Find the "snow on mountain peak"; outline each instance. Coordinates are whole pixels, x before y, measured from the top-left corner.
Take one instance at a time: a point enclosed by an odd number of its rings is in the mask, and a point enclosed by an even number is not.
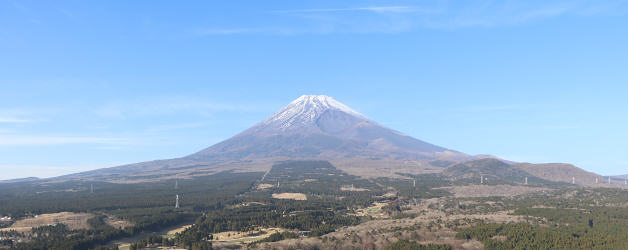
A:
[[[301,105],[307,108],[314,109],[317,111],[324,111],[330,109],[339,110],[352,115],[357,116],[363,117],[363,115],[353,110],[347,106],[332,97],[324,95],[303,95],[290,104]]]
[[[287,130],[293,128],[300,128],[314,126],[318,118],[324,113],[328,111],[340,111],[361,120],[368,120],[367,118],[338,101],[332,97],[324,95],[303,95],[260,123],[267,127],[269,126],[281,130]]]

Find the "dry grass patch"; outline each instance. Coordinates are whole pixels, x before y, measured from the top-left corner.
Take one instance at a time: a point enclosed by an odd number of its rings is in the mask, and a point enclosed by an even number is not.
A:
[[[259,184],[257,187],[258,190],[261,190],[271,188],[276,186],[272,184]]]
[[[20,232],[30,232],[33,228],[50,225],[64,224],[70,229],[74,230],[83,229],[89,229],[90,227],[86,221],[94,217],[94,214],[84,213],[60,212],[61,213],[43,214],[36,217],[27,218],[20,220],[16,221],[11,227],[5,228],[0,229],[2,231],[7,231],[14,230]]]
[[[174,235],[178,233],[180,233],[193,226],[193,224],[189,224],[191,225],[185,225],[181,227],[171,230],[167,232],[167,235]]]
[[[432,209],[433,205],[444,202],[441,198],[421,200],[416,206],[408,206],[408,213],[415,213],[416,217],[397,219],[383,218],[367,221],[358,225],[339,228],[334,232],[318,237],[311,237],[285,240],[276,242],[263,243],[255,247],[262,249],[382,249],[400,239],[415,241],[421,244],[448,244],[454,249],[465,249],[476,250],[483,249],[483,243],[473,240],[458,239],[454,230],[457,226],[466,227],[480,220],[486,222],[504,223],[515,222],[522,222],[526,220],[526,216],[510,215],[512,211],[506,210],[485,214],[459,214],[449,215],[436,209]],[[380,206],[386,203],[379,203]]]
[[[357,188],[349,186],[343,186],[342,188],[341,186],[341,191],[353,191],[357,192],[362,191],[369,191],[369,189],[363,188]]]
[[[255,205],[267,205],[266,203],[260,202],[245,202],[231,206],[231,208],[235,208],[244,207]]]
[[[389,198],[392,198],[397,196],[397,192],[393,191],[389,191],[391,192],[388,192],[381,197]]]
[[[108,215],[103,219],[103,220],[106,224],[114,228],[118,229],[122,229],[133,226],[133,223],[130,222],[125,220]]]
[[[305,194],[301,193],[281,193],[277,194],[272,194],[272,198],[279,199],[284,199],[301,200],[307,200],[307,196]]]
[[[245,232],[237,231],[230,231],[218,233],[213,234],[213,243],[234,244],[246,244],[254,242],[265,238],[269,236],[274,233],[281,233],[287,231],[282,228],[260,228],[258,229]]]
[[[372,206],[365,208],[356,210],[356,215],[359,216],[371,216],[374,218],[383,218],[390,217],[380,209],[388,204],[384,202],[376,202]]]

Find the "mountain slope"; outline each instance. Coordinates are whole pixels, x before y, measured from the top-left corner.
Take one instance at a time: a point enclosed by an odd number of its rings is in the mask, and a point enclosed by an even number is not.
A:
[[[181,158],[151,161],[79,173],[58,178],[77,178],[127,182],[148,181],[165,178],[202,176],[223,171],[267,171],[276,161],[293,160],[328,160],[342,170],[351,174],[366,177],[391,176],[398,172],[415,174],[428,173],[442,173],[453,178],[475,181],[481,176],[510,183],[522,183],[526,177],[531,181],[541,182],[541,179],[556,182],[571,182],[572,177],[576,178],[576,184],[594,183],[599,176],[567,164],[532,164],[507,162],[488,156],[471,156],[422,141],[381,125],[332,98],[324,95],[303,95],[277,112],[243,132],[198,152]]]
[[[226,160],[235,159],[284,156],[289,157],[312,157],[335,158],[362,156],[369,157],[391,157],[407,159],[420,159],[433,158],[432,153],[449,151],[445,148],[424,142],[378,124],[330,97],[325,96],[304,95],[289,104],[271,116],[247,130],[227,140],[189,156],[195,159],[217,159]]]
[[[447,167],[443,172],[443,174],[450,177],[454,177],[458,179],[476,179],[479,181],[480,177],[488,178],[492,180],[505,180],[522,182],[525,177],[534,177],[532,175],[497,159],[488,158],[484,159],[476,160],[460,163]]]
[[[412,168],[427,168],[432,167],[429,162],[435,160],[444,160],[454,162],[473,159],[471,156],[422,141],[381,125],[348,107],[331,97],[322,95],[303,95],[267,118],[239,134],[196,153],[181,158],[146,162],[80,173],[71,176],[79,178],[100,178],[115,179],[131,177],[135,179],[150,178],[165,178],[174,174],[204,175],[226,170],[249,171],[262,171],[270,167],[277,160],[302,159],[340,160],[348,166],[380,166],[384,159],[388,168],[405,167],[411,162]]]
[[[479,183],[481,176],[485,178],[484,183],[489,184],[514,184],[512,183],[524,184],[527,177],[529,184],[547,184],[555,180],[539,177],[522,169],[516,164],[509,164],[500,160],[492,158],[486,158],[484,159],[474,160],[460,163],[447,167],[443,172],[444,175],[461,180],[469,180],[473,183]]]
[[[602,177],[594,173],[589,172],[570,164],[560,163],[533,164],[529,163],[518,163],[513,165],[537,177],[551,181],[571,183],[575,178],[575,184],[589,186],[596,184],[594,179],[598,178],[600,182],[599,184],[603,185]]]

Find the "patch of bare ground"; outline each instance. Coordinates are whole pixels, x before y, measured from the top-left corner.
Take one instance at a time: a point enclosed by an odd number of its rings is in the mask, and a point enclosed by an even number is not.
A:
[[[255,205],[266,205],[266,203],[260,202],[245,202],[231,206],[231,208],[245,207]]]
[[[245,232],[237,231],[230,231],[213,234],[213,240],[212,240],[214,247],[226,247],[234,245],[242,245],[254,242],[268,237],[274,233],[281,233],[287,231],[282,228],[257,228],[257,229]]]
[[[305,194],[301,193],[280,193],[276,194],[272,194],[272,198],[279,199],[284,199],[301,200],[307,200],[307,196]]]
[[[527,221],[525,216],[511,215],[512,211],[506,210],[482,214],[453,214],[439,211],[437,204],[445,204],[445,199],[434,198],[420,201],[415,205],[404,207],[404,213],[413,214],[417,216],[398,219],[387,218],[371,220],[355,226],[341,228],[334,232],[318,237],[305,237],[276,242],[259,244],[254,248],[265,249],[317,249],[382,249],[400,239],[415,241],[422,244],[448,244],[454,249],[482,249],[483,245],[479,241],[459,239],[455,237],[456,233],[454,229],[458,227],[467,227],[480,221],[500,223],[519,222]]]
[[[193,226],[192,224],[188,225],[185,225],[175,229],[168,231],[166,235],[176,235],[174,234],[180,233]]]
[[[70,229],[74,230],[83,229],[89,229],[90,227],[86,221],[94,217],[94,214],[84,213],[61,212],[59,213],[45,214],[39,215],[35,217],[27,218],[17,221],[9,227],[0,229],[0,231],[7,231],[14,230],[20,232],[30,232],[34,227],[38,227],[50,225],[64,224]]]
[[[342,192],[343,191],[352,191],[356,192],[365,191],[369,191],[369,189],[363,188],[358,188],[350,186],[344,186],[340,188]]]
[[[110,226],[117,229],[122,229],[133,226],[133,223],[110,215],[105,215],[107,216],[103,219],[104,223],[105,223]]]
[[[482,243],[471,240],[463,240],[455,238],[456,232],[447,228],[441,228],[439,229],[435,227],[428,229],[429,226],[415,225],[404,228],[384,228],[379,225],[374,226],[368,225],[362,228],[354,227],[344,228],[332,233],[319,237],[304,237],[296,239],[290,239],[277,242],[257,244],[253,249],[383,249],[387,246],[401,239],[415,241],[422,244],[447,244],[451,246],[455,249],[482,249]],[[380,223],[390,223],[394,221],[377,221]]]
[[[259,184],[257,187],[258,190],[261,190],[274,187],[276,186],[272,184]]]
[[[392,191],[388,192],[383,195],[382,196],[382,197],[387,198],[392,198],[397,196],[397,192],[395,191]]]
[[[507,236],[500,235],[496,235],[496,236],[491,237],[491,239],[496,240],[501,242],[505,242],[507,240]]]
[[[356,215],[359,216],[370,216],[374,218],[384,218],[389,217],[389,215],[380,209],[388,204],[385,202],[376,202],[371,206],[364,208],[356,210]]]
[[[537,187],[520,186],[506,185],[469,185],[467,186],[460,186],[446,187],[434,188],[437,189],[443,189],[448,191],[454,194],[454,197],[483,197],[500,196],[502,197],[515,196],[529,193],[547,191],[552,189]]]

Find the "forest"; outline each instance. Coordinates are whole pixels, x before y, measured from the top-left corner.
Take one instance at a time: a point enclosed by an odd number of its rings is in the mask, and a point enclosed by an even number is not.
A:
[[[215,249],[219,234],[240,232],[256,239],[236,246],[254,248],[288,239],[313,239],[332,248],[355,246],[365,239],[374,239],[381,248],[392,249],[451,249],[465,242],[477,242],[487,249],[589,249],[593,248],[616,249],[628,248],[628,209],[625,205],[628,195],[625,190],[608,188],[581,188],[570,185],[560,186],[550,182],[543,191],[511,196],[455,197],[450,187],[461,184],[442,174],[399,174],[400,178],[380,178],[364,179],[345,173],[326,161],[288,161],[276,163],[269,171],[243,173],[223,172],[208,176],[162,180],[157,182],[124,184],[92,181],[58,182],[28,182],[0,184],[0,216],[9,216],[14,221],[60,212],[91,214],[84,228],[73,228],[62,223],[38,226],[29,232],[10,230],[0,230],[0,248],[25,249],[118,249],[112,240],[139,237],[128,244],[129,249],[165,247],[177,247],[189,249]],[[339,238],[338,232],[378,220],[394,225],[406,221],[415,221],[409,225],[367,231],[362,235],[352,232]],[[510,217],[526,218],[524,221],[498,222],[474,219],[447,219],[459,215],[490,215],[505,212]],[[440,241],[432,235],[447,228],[453,232],[451,243]],[[166,228],[188,225],[171,235],[151,233]],[[276,198],[274,194],[298,194],[307,199]],[[374,217],[372,213],[360,212],[370,209],[380,210],[383,217]],[[110,222],[114,220],[128,222],[120,228]],[[431,216],[438,216],[437,220],[424,223],[420,221]],[[420,243],[416,240],[433,239],[438,243]],[[362,248],[373,249],[373,243],[364,242]],[[284,230],[268,233],[263,228],[276,228]],[[180,197],[179,208],[175,208],[175,195]],[[12,223],[3,223],[0,228],[10,227]]]
[[[100,182],[77,182],[0,184],[0,214],[18,219],[46,213],[52,213],[65,211],[74,212],[87,212],[100,215],[105,214],[132,222],[133,226],[122,229],[117,229],[102,223],[102,215],[88,220],[91,230],[70,230],[59,224],[55,226],[37,228],[43,233],[34,233],[25,238],[26,243],[18,244],[4,239],[1,244],[12,245],[19,249],[78,249],[93,248],[117,238],[136,235],[144,232],[193,220],[201,215],[201,211],[212,210],[219,210],[242,201],[237,196],[249,190],[252,184],[260,177],[262,173],[231,173],[227,172],[201,178],[177,180],[178,189],[174,189],[175,180],[150,183],[126,184],[119,184]],[[20,233],[2,231],[0,237],[8,238]],[[175,209],[175,197],[178,193],[181,197],[179,209]],[[94,193],[90,192],[93,185]],[[63,238],[69,235],[74,237]]]
[[[616,198],[626,197],[628,192],[614,189],[580,189],[576,190],[561,190],[574,196],[570,198],[548,194],[546,197],[538,195],[529,196],[526,200],[512,201],[511,205],[515,210],[513,214],[532,217],[527,223],[510,223],[506,224],[486,223],[479,223],[473,227],[457,229],[457,238],[480,240],[487,249],[621,249],[628,249],[628,207],[622,206],[612,206],[613,201],[620,202]],[[531,203],[551,205],[543,208],[523,205]],[[560,205],[560,207],[549,207],[552,205]],[[600,206],[603,199],[604,205]]]
[[[22,236],[25,242],[18,244],[9,240],[0,241],[6,246],[10,245],[18,249],[44,248],[53,249],[75,249],[96,248],[113,239],[137,235],[144,232],[189,221],[194,222],[194,226],[177,235],[170,243],[190,247],[206,247],[202,243],[211,238],[211,234],[224,231],[246,231],[261,226],[270,226],[303,231],[310,236],[322,235],[343,226],[356,225],[368,218],[348,214],[350,208],[365,207],[377,200],[381,200],[384,193],[381,182],[392,182],[388,180],[367,180],[346,174],[325,161],[302,161],[298,162],[284,162],[274,165],[262,181],[263,173],[237,173],[227,172],[191,179],[178,179],[175,190],[175,180],[148,183],[122,184],[84,181],[39,183],[35,182],[0,184],[0,215],[9,216],[16,220],[41,214],[60,212],[85,212],[99,215],[88,221],[90,229],[71,230],[61,224],[37,228],[32,234],[26,235],[10,231],[0,232],[4,239]],[[133,226],[122,229],[116,229],[102,222],[104,214],[132,222]],[[273,199],[270,194],[284,192],[304,193],[309,198],[305,201]],[[360,192],[344,191],[340,188],[347,185],[368,190]],[[278,182],[280,186],[269,189],[254,189],[259,184],[274,184]],[[180,208],[175,209],[175,197],[178,193],[180,197]],[[251,202],[256,204],[242,206]],[[317,181],[303,182],[310,179]],[[339,201],[338,196],[344,197]]]

